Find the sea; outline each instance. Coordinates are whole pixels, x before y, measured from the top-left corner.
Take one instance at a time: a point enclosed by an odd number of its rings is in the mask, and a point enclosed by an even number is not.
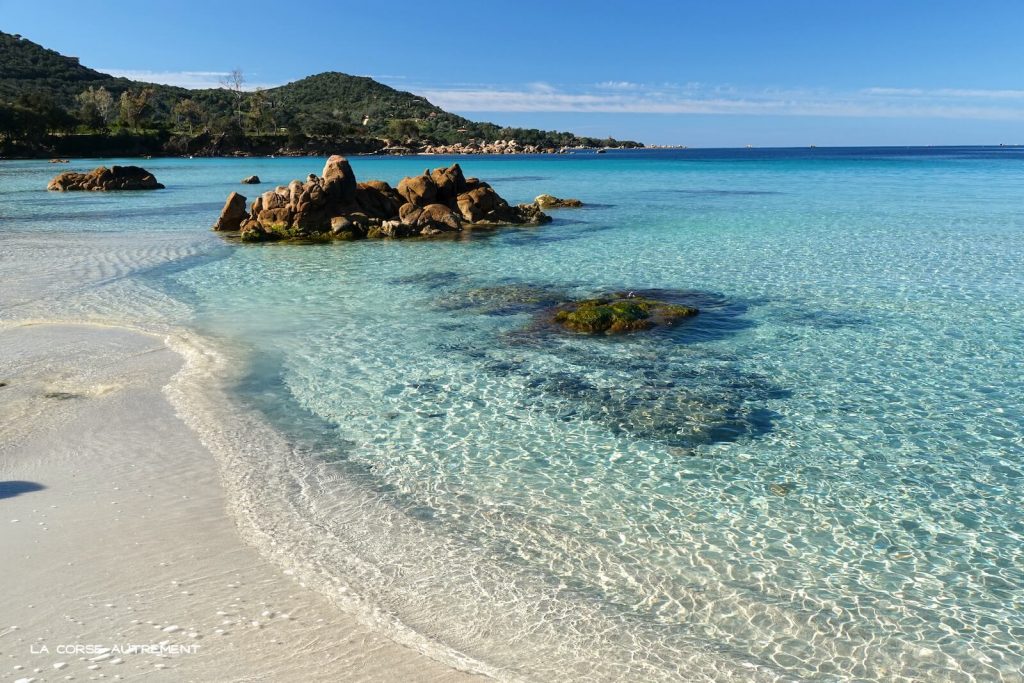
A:
[[[390,181],[456,162],[515,204],[544,193],[582,199],[583,208],[552,210],[549,225],[467,231],[453,238],[298,244],[244,244],[210,230],[229,192],[249,195],[321,171],[325,158],[0,161],[0,323],[83,320],[164,334],[187,360],[169,396],[218,458],[230,506],[246,539],[304,582],[397,640],[454,665],[505,681],[1022,681],[1024,665],[1024,147],[887,148],[617,150],[545,156],[351,157],[357,179]],[[617,336],[568,335],[547,324],[559,301],[630,291],[694,305],[701,313],[673,327]],[[54,173],[117,163],[145,165],[167,189],[149,192],[47,193]],[[240,185],[252,173],[265,184]]]

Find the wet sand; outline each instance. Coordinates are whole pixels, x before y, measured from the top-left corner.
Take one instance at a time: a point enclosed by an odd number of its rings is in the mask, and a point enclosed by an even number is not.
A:
[[[244,544],[226,510],[215,458],[176,414],[163,389],[184,363],[160,338],[121,328],[94,325],[40,324],[0,328],[0,464],[0,679],[47,681],[145,678],[172,681],[465,681],[485,679],[460,672],[395,642],[346,614]]]

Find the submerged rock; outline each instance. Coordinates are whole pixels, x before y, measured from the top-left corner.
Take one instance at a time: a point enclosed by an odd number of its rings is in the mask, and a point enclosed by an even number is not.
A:
[[[658,442],[681,449],[682,455],[701,445],[733,442],[743,438],[757,437],[770,432],[777,416],[764,405],[776,389],[766,379],[746,375],[730,364],[702,364],[700,373],[686,367],[695,359],[684,359],[663,348],[663,358],[632,357],[625,372],[617,368],[607,373],[552,373],[532,367],[519,368],[518,374],[524,376],[524,404],[545,408],[562,419],[585,420],[604,425],[613,433]],[[574,360],[589,363],[578,367],[601,367],[606,358],[599,353],[585,357],[575,356]]]
[[[449,271],[429,271],[400,276],[388,280],[389,284],[408,285],[420,285],[430,289],[435,289],[448,287],[458,282],[462,276],[459,272],[447,270]]]
[[[439,299],[437,306],[444,310],[471,310],[487,315],[510,315],[535,312],[540,309],[552,306],[565,299],[566,293],[558,288],[518,283],[480,287],[463,291],[453,292]]]
[[[608,296],[571,302],[559,306],[552,317],[557,325],[574,332],[590,334],[614,334],[646,330],[661,325],[671,325],[683,319],[697,315],[699,311],[694,307],[671,303],[620,292]]]
[[[380,180],[358,183],[349,163],[344,157],[334,155],[328,159],[321,176],[310,175],[305,182],[297,180],[263,193],[239,221],[238,198],[230,197],[215,230],[239,230],[243,241],[297,240],[395,238],[456,233],[471,227],[513,224],[541,224],[551,220],[536,204],[511,206],[486,183],[474,178],[465,178],[459,165],[425,171],[422,175],[404,178],[395,189]]]
[[[260,178],[256,175],[251,175],[241,180],[241,184],[260,184],[261,182]]]
[[[549,194],[541,194],[535,198],[534,203],[542,209],[555,208],[575,208],[582,207],[583,203],[579,199],[571,198],[559,198]]]
[[[469,288],[451,272],[431,272],[403,277],[393,282],[423,284],[434,293],[437,308],[466,316],[516,316],[507,326],[495,325],[494,343],[437,345],[449,352],[458,352],[479,362],[481,370],[495,376],[511,377],[520,394],[519,405],[527,411],[544,411],[560,422],[589,422],[624,438],[649,440],[664,445],[666,455],[693,455],[700,446],[758,437],[771,431],[777,416],[768,403],[788,396],[768,378],[746,371],[744,358],[704,345],[690,347],[689,343],[736,334],[750,326],[745,305],[713,292],[675,289],[649,289],[567,302],[569,285],[503,281]],[[688,310],[683,318],[647,311],[646,323],[660,326],[648,334],[630,335],[611,344],[601,333],[565,336],[566,327],[553,320],[558,312],[587,307],[591,301],[621,301],[641,307],[648,302]],[[532,322],[520,327],[523,317],[532,315]],[[687,325],[672,325],[679,320],[692,320]]]
[[[142,190],[163,189],[164,185],[158,182],[154,176],[143,168],[135,166],[115,166],[108,168],[101,166],[88,173],[65,172],[58,175],[50,181],[47,189],[53,191],[101,191],[124,190]]]

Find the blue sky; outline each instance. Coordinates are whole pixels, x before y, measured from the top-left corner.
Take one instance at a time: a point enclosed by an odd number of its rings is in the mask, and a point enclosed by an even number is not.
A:
[[[197,86],[217,85],[221,73],[240,66],[252,86],[279,84],[328,69],[371,76],[394,87],[424,95],[437,105],[476,119],[669,144],[737,146],[1024,143],[1024,2],[979,0],[917,2],[894,0],[607,2],[314,2],[179,2],[167,3],[0,0],[0,26],[101,70],[155,81]]]

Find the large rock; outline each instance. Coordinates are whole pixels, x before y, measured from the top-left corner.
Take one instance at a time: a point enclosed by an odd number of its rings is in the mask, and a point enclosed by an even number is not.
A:
[[[463,225],[463,219],[445,204],[435,203],[426,206],[418,212],[414,225],[421,228],[421,232],[426,231],[429,235],[434,233],[430,231],[443,232],[455,232],[461,230]]]
[[[293,200],[289,193],[289,188],[279,187],[274,190],[265,191],[261,197],[262,201],[262,210],[268,210],[287,207],[292,204]],[[297,202],[297,196],[293,199]]]
[[[357,186],[354,172],[346,158],[339,155],[332,155],[326,163],[322,175],[322,185],[328,196],[333,202],[352,202],[355,198]]]
[[[398,217],[401,222],[411,225],[415,223],[423,209],[407,202],[400,207]]]
[[[260,178],[256,175],[251,175],[241,180],[241,184],[260,184],[261,182]]]
[[[229,196],[223,208],[218,220],[212,228],[216,231],[237,231],[241,229],[242,223],[248,219],[248,213],[246,209],[246,197],[236,192],[232,192]]]
[[[297,237],[312,236],[329,231],[331,227],[331,216],[321,207],[317,207],[308,205],[301,210],[296,211],[291,220],[291,223],[295,230]]]
[[[434,203],[437,196],[437,188],[428,171],[422,175],[404,178],[400,182],[397,188],[398,193],[409,203],[421,208]]]
[[[459,195],[457,199],[457,209],[466,221],[477,224],[493,225],[508,224],[542,224],[552,220],[535,204],[523,204],[516,206],[511,206],[488,185],[478,181],[476,187]]]
[[[447,168],[437,168],[430,172],[430,178],[436,189],[435,201],[441,203],[453,206],[458,195],[466,190],[466,180],[459,165],[454,164]]]
[[[357,184],[355,199],[356,203],[361,210],[369,216],[375,217],[385,220],[390,219],[398,215],[399,210],[405,200],[398,192],[384,181],[374,180]]]
[[[135,166],[115,166],[108,168],[101,166],[88,173],[66,172],[59,174],[48,183],[48,190],[59,191],[95,191],[163,189],[164,185],[158,182],[154,176],[143,168]]]
[[[481,186],[461,194],[457,197],[457,206],[464,219],[472,223],[484,220],[503,204],[508,206],[493,189],[488,186]]]

